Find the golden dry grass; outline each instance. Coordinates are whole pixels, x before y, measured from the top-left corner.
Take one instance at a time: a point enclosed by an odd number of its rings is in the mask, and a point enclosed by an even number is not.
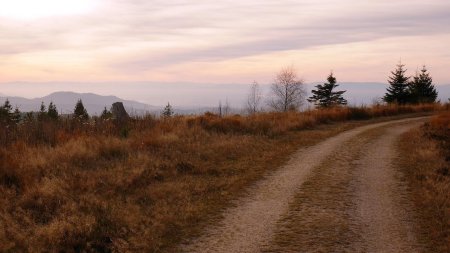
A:
[[[53,122],[28,121],[16,127],[2,128],[0,155],[0,252],[109,252],[113,251],[154,252],[168,251],[183,238],[196,235],[206,223],[215,218],[230,200],[242,194],[245,187],[263,177],[264,173],[280,166],[292,152],[302,145],[309,145],[361,123],[348,123],[337,125],[322,125],[326,123],[427,111],[438,109],[434,104],[411,107],[340,108],[299,113],[265,113],[247,117],[239,116],[219,117],[215,115],[176,117],[161,120],[150,117],[132,120],[125,126],[117,126],[113,122],[97,120],[82,124],[68,120]]]
[[[427,245],[430,252],[450,252],[450,142],[450,113],[447,112],[433,118],[423,127],[409,132],[403,136],[399,145],[404,157],[400,162],[401,167],[403,168],[412,191],[412,197],[419,211],[420,218],[421,234],[422,238]]]

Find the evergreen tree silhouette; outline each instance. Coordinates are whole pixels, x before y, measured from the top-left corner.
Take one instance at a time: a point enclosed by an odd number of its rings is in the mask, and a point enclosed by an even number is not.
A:
[[[171,117],[174,113],[172,106],[171,106],[169,102],[163,110],[162,115],[165,117]]]
[[[18,124],[20,122],[21,118],[21,113],[18,107],[15,107],[15,109],[11,116],[11,120],[15,123]]]
[[[433,80],[425,66],[420,70],[420,74],[416,72],[416,75],[410,85],[411,98],[412,102],[417,103],[432,103],[436,102],[438,94],[433,84]]]
[[[331,72],[327,79],[327,83],[316,85],[316,90],[312,90],[313,95],[307,99],[308,101],[313,103],[317,106],[324,108],[339,105],[347,105],[347,100],[343,98],[343,94],[347,91],[333,91],[336,87],[340,86],[336,83],[336,79]]]
[[[55,120],[57,120],[59,116],[56,106],[53,102],[50,102],[49,106],[48,107],[47,115],[50,119]]]
[[[11,122],[12,118],[12,106],[8,99],[7,98],[2,106],[0,106],[0,122],[7,124]]]
[[[100,118],[104,120],[112,118],[112,114],[111,111],[110,111],[105,107],[104,106],[104,110],[103,110],[101,115]]]
[[[74,113],[74,118],[78,119],[79,120],[84,121],[89,119],[89,115],[88,115],[87,111],[84,106],[81,99],[79,99],[76,104],[75,106]]]
[[[409,85],[409,81],[410,77],[405,76],[406,71],[403,64],[399,63],[397,66],[397,69],[391,72],[392,76],[390,76],[388,81],[390,85],[387,90],[383,99],[385,102],[390,103],[406,104],[410,99]]]
[[[38,120],[40,121],[44,121],[47,117],[48,115],[47,114],[46,107],[43,101],[42,100],[40,107],[40,109],[38,113]]]

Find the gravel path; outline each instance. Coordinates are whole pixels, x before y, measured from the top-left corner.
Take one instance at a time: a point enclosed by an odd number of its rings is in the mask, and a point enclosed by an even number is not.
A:
[[[254,185],[249,191],[248,195],[236,201],[233,206],[223,213],[223,219],[217,224],[206,230],[204,235],[183,246],[181,250],[185,252],[253,252],[270,251],[273,240],[280,231],[280,225],[289,227],[288,223],[279,222],[282,218],[289,214],[303,185],[314,179],[316,171],[321,171],[320,167],[332,158],[336,156],[336,152],[344,149],[346,143],[359,140],[359,146],[365,142],[359,136],[364,133],[374,129],[392,125],[419,121],[424,119],[406,119],[374,124],[350,130],[311,147],[301,149],[294,154],[285,166],[271,174]],[[386,229],[393,225],[399,227],[394,221],[400,213],[392,213],[390,221],[383,216],[376,215],[384,212],[382,210],[387,204],[390,210],[397,210],[394,204],[397,200],[396,198],[385,202],[378,200],[378,190],[385,185],[377,186],[377,182],[372,180],[385,180],[387,184],[393,184],[384,178],[379,178],[376,174],[380,167],[367,165],[377,164],[383,167],[382,174],[389,170],[391,156],[385,157],[386,152],[392,153],[389,144],[383,146],[386,141],[391,143],[400,130],[386,137],[371,145],[370,150],[375,151],[381,146],[379,152],[366,152],[369,157],[358,160],[361,166],[368,168],[361,171],[355,183],[350,183],[354,173],[335,175],[337,180],[332,180],[328,177],[329,182],[340,181],[339,185],[348,185],[360,190],[360,194],[351,198],[354,208],[346,208],[354,211],[355,216],[366,222],[363,229],[359,231],[345,228],[349,237],[353,232],[364,233],[361,237],[361,244],[371,252],[391,250],[380,246],[386,245],[384,241],[377,243],[384,237],[379,235],[387,232],[379,231]],[[350,155],[343,162],[353,162],[354,156]],[[315,235],[314,225],[306,233]],[[289,244],[290,240],[296,240],[295,236],[283,243]],[[379,197],[383,199],[392,197],[390,195]],[[395,249],[406,249],[407,247],[400,246]],[[407,124],[405,129],[415,125]],[[392,175],[388,173],[387,177],[392,179]],[[373,206],[381,209],[371,210]],[[319,220],[312,223],[320,223]],[[346,219],[344,214],[342,219]],[[375,158],[384,162],[375,160]]]
[[[396,156],[395,143],[396,137],[417,125],[404,125],[388,129],[380,138],[378,138],[365,149],[365,152],[357,164],[358,180],[356,184],[356,195],[355,202],[357,206],[357,217],[361,221],[363,241],[364,242],[368,252],[417,252],[421,251],[414,234],[414,218],[410,212],[413,208],[412,204],[408,201],[406,182],[402,181],[400,172],[396,170],[392,163]]]

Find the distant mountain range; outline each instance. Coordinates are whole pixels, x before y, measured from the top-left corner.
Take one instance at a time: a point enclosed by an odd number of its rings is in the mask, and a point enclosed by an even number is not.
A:
[[[91,93],[60,92],[56,92],[43,97],[30,99],[19,97],[6,97],[4,96],[0,97],[0,103],[4,103],[7,98],[13,106],[17,106],[22,112],[38,111],[42,102],[47,106],[51,101],[55,104],[60,113],[67,114],[73,112],[76,102],[81,99],[88,113],[92,115],[100,115],[104,108],[110,109],[111,105],[116,102],[122,102],[126,110],[131,114],[142,114],[146,112],[152,113],[161,110],[161,108],[157,106],[153,106],[130,100],[126,100],[113,96],[103,96]]]
[[[208,111],[216,111],[220,100],[223,106],[228,102],[231,108],[232,113],[237,113],[241,112],[246,100],[249,90],[249,85],[243,84],[231,84],[225,85],[213,84],[209,85],[203,84],[144,84],[140,83],[135,85],[131,84],[127,86],[127,91],[134,91],[138,93],[150,94],[147,101],[152,101],[158,105],[151,105],[131,100],[127,100],[114,96],[104,96],[91,93],[59,92],[52,93],[43,97],[30,99],[21,97],[13,97],[0,94],[0,103],[3,103],[7,97],[13,106],[18,106],[21,111],[35,111],[39,110],[41,102],[44,102],[46,106],[52,101],[55,103],[59,111],[64,114],[73,112],[74,107],[78,99],[82,99],[83,103],[91,115],[99,115],[105,107],[109,109],[114,102],[122,102],[129,113],[133,115],[141,115],[145,113],[160,114],[168,100],[174,106],[176,114],[196,114]],[[369,105],[383,97],[386,91],[387,84],[379,83],[348,83],[339,83],[338,90],[346,90],[344,96],[348,101],[350,105]],[[446,103],[450,97],[450,85],[436,85],[439,95],[438,99]],[[261,87],[264,98],[266,100],[270,91],[270,84],[262,84]],[[307,83],[305,88],[309,96],[317,83]]]
[[[18,107],[23,112],[38,111],[42,102],[44,102],[46,108],[51,101],[56,105],[59,112],[63,114],[69,114],[73,112],[76,102],[80,99],[82,100],[83,104],[90,115],[100,115],[105,107],[109,110],[114,102],[122,102],[127,112],[131,115],[141,115],[148,114],[159,115],[165,106],[155,106],[131,100],[127,100],[114,96],[106,96],[90,93],[62,92],[55,92],[43,97],[30,99],[16,96],[7,96],[0,93],[0,104],[3,104],[7,98],[14,107]],[[208,111],[213,111],[217,109],[213,107],[206,107],[184,106],[186,107],[174,108],[174,112],[178,114],[199,114]]]

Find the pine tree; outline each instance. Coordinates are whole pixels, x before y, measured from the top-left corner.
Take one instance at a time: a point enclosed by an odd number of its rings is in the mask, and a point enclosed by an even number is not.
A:
[[[307,100],[313,103],[317,106],[324,108],[333,106],[342,105],[346,105],[348,101],[341,96],[347,91],[332,91],[340,85],[336,84],[336,79],[331,72],[327,79],[328,82],[323,84],[324,85],[319,84],[316,86],[316,90],[312,90],[313,95]]]
[[[59,116],[55,103],[54,105],[53,102],[50,102],[49,106],[48,107],[47,115],[50,119],[55,120],[56,120],[60,117]]]
[[[101,116],[99,117],[104,120],[112,118],[112,114],[109,110],[108,111],[106,107],[104,107],[104,111],[103,109]]]
[[[41,121],[45,120],[47,117],[46,107],[43,101],[42,100],[40,107],[40,109],[38,113],[38,120]]]
[[[18,124],[20,122],[21,118],[21,112],[20,112],[18,107],[15,107],[15,109],[11,116],[11,120],[16,124]]]
[[[0,121],[7,124],[11,121],[12,109],[12,107],[8,99],[6,99],[3,105],[4,106],[0,106]]]
[[[89,119],[89,115],[88,115],[87,111],[84,106],[81,99],[79,99],[76,104],[75,106],[74,113],[74,118],[84,121]]]
[[[7,101],[5,101],[3,106],[2,106],[5,111],[9,114],[12,112],[12,106],[8,99],[5,100]]]
[[[163,110],[162,115],[165,117],[171,117],[174,113],[172,106],[171,106],[169,102],[166,107]]]
[[[420,70],[420,74],[416,72],[416,75],[410,85],[411,99],[413,103],[432,103],[436,102],[438,94],[433,84],[433,80],[425,66]]]
[[[387,89],[387,92],[383,98],[384,101],[388,103],[392,103],[405,104],[410,101],[409,82],[410,77],[405,76],[406,68],[405,70],[403,64],[399,63],[396,70],[391,72],[392,76],[390,76],[388,81],[390,85]]]

